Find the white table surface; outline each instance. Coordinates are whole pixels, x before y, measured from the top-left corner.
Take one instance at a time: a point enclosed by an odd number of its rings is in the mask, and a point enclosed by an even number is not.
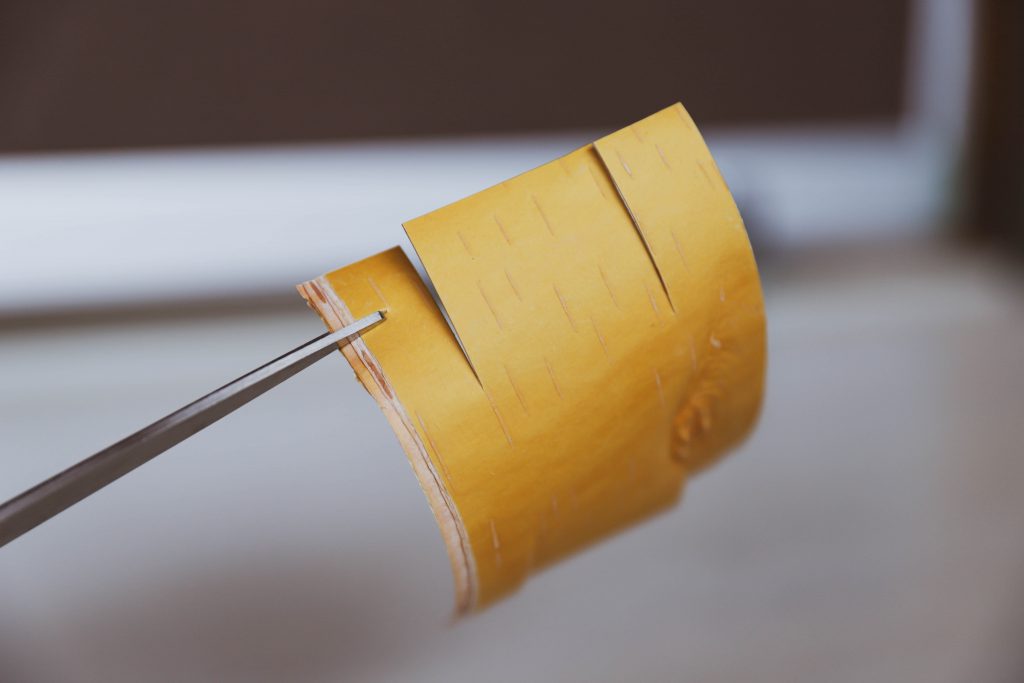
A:
[[[439,534],[395,438],[340,356],[327,360],[0,551],[0,680],[5,682],[234,681],[784,681],[1017,682],[1024,673],[1024,312],[1020,285],[999,276],[985,258],[913,254],[805,267],[800,262],[780,264],[767,276],[771,368],[765,409],[755,437],[722,465],[693,481],[680,507],[533,578],[517,596],[476,617],[450,625],[451,579]],[[232,315],[0,331],[0,497],[6,497],[321,330],[297,298],[293,308]]]

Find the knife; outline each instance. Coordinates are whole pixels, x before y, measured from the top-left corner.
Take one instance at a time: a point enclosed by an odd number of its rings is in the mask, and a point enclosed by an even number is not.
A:
[[[162,418],[16,496],[0,505],[0,543],[1,547],[227,415],[319,360],[385,319],[384,311],[378,311],[338,330],[322,335],[246,374]]]

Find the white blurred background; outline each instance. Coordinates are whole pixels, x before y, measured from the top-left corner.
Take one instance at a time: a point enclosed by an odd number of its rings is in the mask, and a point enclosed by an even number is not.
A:
[[[87,9],[59,1],[0,5],[0,500],[9,497],[161,415],[323,331],[292,290],[294,284],[405,240],[399,223],[551,159],[679,99],[691,110],[735,194],[758,253],[767,297],[770,355],[768,394],[759,430],[737,454],[691,484],[681,507],[560,565],[483,615],[450,624],[451,582],[442,542],[396,440],[339,355],[318,365],[0,551],[0,681],[193,681],[598,680],[1010,682],[1024,677],[1024,509],[1022,281],[1021,12],[1015,3],[942,0],[840,2],[662,2],[495,6],[459,2],[378,5],[181,3],[145,8],[114,0]]]

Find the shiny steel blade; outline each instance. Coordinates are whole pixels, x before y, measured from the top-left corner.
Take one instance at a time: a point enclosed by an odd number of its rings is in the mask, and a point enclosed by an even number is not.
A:
[[[335,332],[322,335],[208,394],[61,472],[0,505],[0,548],[6,544],[225,416],[324,357],[359,333],[384,320],[384,312],[378,311]]]

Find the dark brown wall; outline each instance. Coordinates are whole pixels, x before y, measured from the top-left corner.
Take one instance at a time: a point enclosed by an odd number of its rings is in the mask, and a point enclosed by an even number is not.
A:
[[[1019,0],[983,0],[978,3],[978,46],[972,146],[970,221],[973,233],[1009,246],[1024,258],[1024,4]]]
[[[478,2],[474,0],[280,1],[0,0],[0,151],[253,142],[617,126],[680,99],[701,123],[892,120],[901,110],[907,0],[671,0]]]

